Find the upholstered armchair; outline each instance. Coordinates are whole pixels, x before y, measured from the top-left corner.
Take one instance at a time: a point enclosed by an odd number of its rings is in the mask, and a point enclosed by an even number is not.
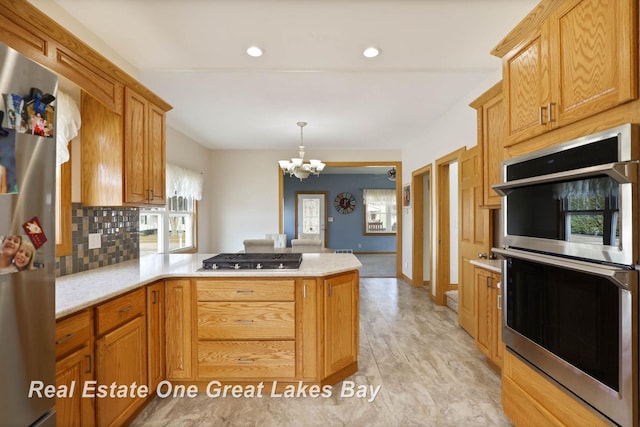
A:
[[[243,241],[245,253],[270,253],[274,252],[274,240],[270,239],[248,239]]]
[[[318,239],[303,238],[299,239],[292,239],[291,242],[292,248],[292,252],[299,253],[316,253],[323,252],[322,240]]]

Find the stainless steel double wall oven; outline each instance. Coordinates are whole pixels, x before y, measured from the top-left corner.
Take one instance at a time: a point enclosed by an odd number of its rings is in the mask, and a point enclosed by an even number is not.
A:
[[[502,195],[503,237],[504,248],[495,250],[503,259],[503,339],[508,349],[618,425],[638,425],[638,252],[639,240],[638,191],[639,127],[628,124],[505,161],[503,165],[503,182],[493,187]]]

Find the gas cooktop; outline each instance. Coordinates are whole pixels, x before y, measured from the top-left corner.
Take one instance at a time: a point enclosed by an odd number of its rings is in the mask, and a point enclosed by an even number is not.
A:
[[[302,253],[222,253],[203,261],[203,269],[275,269],[298,269],[302,261]]]

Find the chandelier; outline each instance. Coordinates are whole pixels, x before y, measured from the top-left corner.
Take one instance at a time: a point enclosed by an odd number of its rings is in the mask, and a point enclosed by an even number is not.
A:
[[[315,159],[311,159],[308,163],[304,163],[304,156],[305,152],[303,138],[303,129],[307,124],[307,122],[297,122],[297,124],[300,128],[300,136],[299,157],[290,159],[292,160],[280,160],[279,164],[284,173],[289,173],[290,176],[295,176],[301,180],[308,177],[311,174],[318,176],[320,172],[327,166],[319,160]]]

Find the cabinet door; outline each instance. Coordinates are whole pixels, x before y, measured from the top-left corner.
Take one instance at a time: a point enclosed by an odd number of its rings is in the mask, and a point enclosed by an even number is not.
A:
[[[147,173],[148,179],[148,188],[150,191],[150,198],[148,202],[155,205],[165,205],[166,183],[166,176],[165,123],[165,112],[151,104],[149,104],[148,115],[149,113],[148,147],[147,151],[148,163]]]
[[[89,398],[82,398],[82,388],[85,382],[93,379],[93,350],[87,345],[68,355],[56,363],[56,385],[59,391],[63,386],[69,391],[73,386],[73,394],[66,398],[56,398],[56,425],[60,427],[70,427],[91,426],[95,425],[95,415],[94,400]]]
[[[110,385],[112,383],[129,386],[134,383],[138,385],[147,384],[146,320],[144,316],[139,316],[120,327],[105,335],[96,342],[96,377],[98,384]],[[122,425],[144,403],[144,399],[132,397],[127,392],[127,397],[105,398],[98,398],[96,403],[97,425],[102,426]]]
[[[506,104],[506,122],[507,140],[505,146],[511,145],[547,131],[550,127],[548,119],[549,87],[548,54],[548,43],[544,34],[545,26],[542,33],[537,34],[512,52],[503,59],[503,73],[504,97]]]
[[[135,92],[127,88],[125,92],[124,133],[124,155],[125,167],[124,169],[125,203],[134,204],[146,203],[148,199],[147,172],[147,155],[145,147],[148,135],[147,118],[147,101]]]
[[[493,362],[501,368],[503,364],[504,354],[504,349],[505,345],[502,341],[502,300],[501,287],[497,287],[501,280],[501,274],[492,273],[492,278],[491,300],[492,308],[492,328],[491,353]]]
[[[324,313],[325,377],[342,369],[357,361],[358,349],[358,289],[357,276],[352,273],[324,280],[324,288],[325,298]]]
[[[173,279],[165,281],[166,345],[166,366],[167,378],[181,380],[194,378],[192,357],[194,344],[192,338],[192,316],[191,283],[189,279]]]
[[[491,358],[491,328],[492,322],[491,318],[493,314],[491,300],[491,274],[484,269],[476,267],[475,272],[476,298],[477,308],[476,307],[477,319],[477,331],[475,339],[476,345],[487,357]]]
[[[505,136],[504,119],[504,105],[502,91],[500,93],[488,101],[482,108],[483,132],[482,145],[483,153],[482,157],[483,161],[483,183],[484,187],[483,192],[483,205],[489,207],[499,207],[501,203],[501,197],[490,187],[494,184],[502,182],[501,168],[504,155],[503,154]]]
[[[148,339],[147,343],[148,347],[148,382],[150,390],[155,390],[157,386],[165,378],[165,325],[164,282],[159,282],[147,287],[147,325],[148,331],[147,335]]]
[[[552,93],[551,99],[552,103],[551,116],[555,126],[562,126],[637,98],[637,44],[633,41],[637,38],[636,13],[636,0],[571,0],[565,2],[550,16],[550,46]]]

